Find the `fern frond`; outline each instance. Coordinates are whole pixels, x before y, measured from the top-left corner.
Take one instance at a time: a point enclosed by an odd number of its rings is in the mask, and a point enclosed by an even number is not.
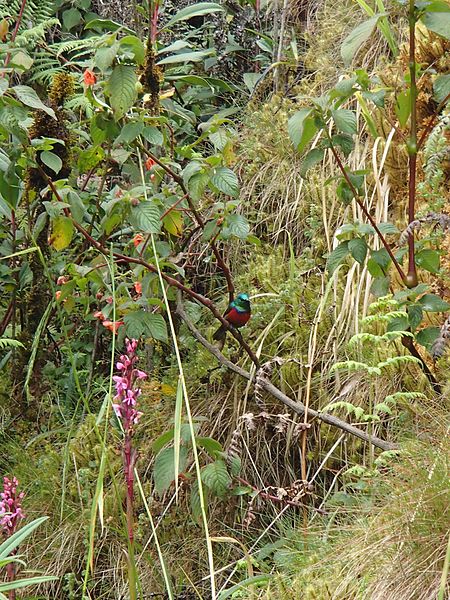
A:
[[[0,350],[2,350],[6,348],[16,348],[20,347],[24,348],[24,346],[20,341],[12,339],[6,338],[0,338]]]
[[[381,369],[389,367],[398,367],[404,364],[411,363],[420,365],[421,361],[417,358],[413,356],[406,355],[402,356],[393,357],[389,358],[385,361],[378,363],[378,367]]]
[[[397,392],[393,394],[386,396],[384,402],[389,403],[395,404],[400,401],[404,401],[418,399],[424,399],[428,398],[422,393],[418,392]]]
[[[377,367],[371,367],[371,366],[361,362],[349,360],[349,361],[340,362],[336,363],[331,367],[330,372],[341,369],[346,369],[350,371],[358,371],[362,370],[367,372],[370,375],[381,375],[381,370]]]
[[[357,420],[364,416],[364,412],[363,408],[356,406],[349,402],[341,401],[337,401],[339,402],[334,402],[329,404],[323,408],[323,412],[327,412],[335,410],[340,408],[344,408],[348,415],[353,414]]]

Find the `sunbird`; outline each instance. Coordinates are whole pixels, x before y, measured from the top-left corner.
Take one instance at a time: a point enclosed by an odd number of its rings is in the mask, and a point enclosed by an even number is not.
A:
[[[233,327],[238,328],[243,327],[249,320],[251,316],[251,306],[249,297],[247,293],[240,293],[229,305],[223,316]],[[227,331],[226,326],[222,325],[214,332],[213,339],[220,342],[219,347],[222,348],[225,342]]]

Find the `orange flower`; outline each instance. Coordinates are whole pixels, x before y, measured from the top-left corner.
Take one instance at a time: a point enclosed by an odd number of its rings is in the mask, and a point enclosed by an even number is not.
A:
[[[141,234],[139,233],[135,235],[133,239],[133,243],[136,249],[144,240],[144,236]]]
[[[96,311],[93,316],[97,319],[99,319],[103,321],[106,319],[101,311]]]
[[[150,157],[146,160],[145,165],[146,169],[149,170],[157,163]]]
[[[124,324],[124,322],[122,321],[114,321],[106,320],[101,324],[110,331],[115,334],[117,334],[118,328]]]
[[[57,290],[55,294],[56,300],[59,300],[62,293],[62,291],[61,290]]]
[[[138,281],[134,283],[134,288],[137,294],[140,295],[142,294],[142,285],[140,281]]]
[[[83,76],[84,84],[89,87],[94,85],[97,81],[97,79],[93,71],[89,69],[86,69],[83,74]]]

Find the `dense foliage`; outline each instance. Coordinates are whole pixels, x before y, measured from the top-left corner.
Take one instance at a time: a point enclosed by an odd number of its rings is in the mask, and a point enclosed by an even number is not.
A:
[[[409,0],[305,3],[218,2],[124,2],[0,0],[0,278],[2,289],[0,332],[2,383],[0,401],[1,495],[0,598],[228,598],[444,599],[449,592],[448,380],[450,327],[449,199],[450,97],[450,3],[446,0]]]

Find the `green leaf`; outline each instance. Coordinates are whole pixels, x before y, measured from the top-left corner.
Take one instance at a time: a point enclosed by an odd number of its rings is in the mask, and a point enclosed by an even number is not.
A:
[[[137,77],[134,67],[121,64],[119,64],[114,69],[107,83],[107,87],[110,99],[110,103],[115,115],[116,120],[122,118],[133,104],[136,98],[136,89]]]
[[[395,331],[407,331],[409,326],[409,320],[407,315],[403,316],[395,316],[390,318],[386,328],[388,332]]]
[[[95,18],[86,23],[85,29],[93,29],[106,30],[109,32],[113,32],[119,29],[124,32],[134,35],[135,32],[122,24],[108,19]]]
[[[145,48],[143,42],[136,36],[132,35],[128,35],[120,39],[120,48],[126,51],[129,51],[133,54],[135,62],[139,65],[143,65],[145,58]]]
[[[60,251],[68,247],[72,239],[74,231],[74,227],[72,221],[69,217],[63,216],[58,216],[52,220],[51,244],[55,250]]]
[[[201,2],[184,8],[177,12],[165,25],[163,29],[166,29],[171,27],[178,22],[190,19],[196,16],[200,16],[210,14],[217,12],[224,12],[224,7],[217,3]]]
[[[341,148],[343,152],[346,157],[353,151],[354,147],[354,143],[353,139],[350,135],[344,134],[336,134],[332,136],[332,144]]]
[[[383,271],[376,261],[371,258],[370,257],[367,263],[367,268],[372,277],[376,278],[383,277],[385,276]]]
[[[432,273],[438,273],[440,265],[440,254],[436,250],[428,249],[424,249],[417,253],[415,257],[417,265],[422,268]]]
[[[232,481],[224,461],[221,460],[217,460],[207,465],[201,470],[201,479],[210,490],[212,492],[220,498],[223,498],[227,493],[232,482]]]
[[[450,94],[450,74],[444,74],[446,75],[441,75],[436,78],[433,84],[434,95],[437,102],[440,103],[444,101]]]
[[[136,139],[143,131],[145,125],[140,121],[132,122],[125,124],[120,133],[120,134],[116,140],[116,144],[126,143],[130,143]]]
[[[36,93],[31,87],[22,85],[18,85],[11,88],[14,92],[20,101],[27,106],[38,110],[42,110],[52,117],[52,118],[56,119],[56,116],[53,110],[42,102]]]
[[[160,215],[160,211],[156,203],[151,200],[141,200],[137,206],[132,206],[129,220],[132,225],[141,231],[147,233],[159,233],[161,226]]]
[[[301,164],[300,171],[300,177],[305,178],[307,171],[315,165],[322,161],[324,156],[324,149],[318,148],[314,148],[307,153],[304,157]]]
[[[386,222],[382,222],[377,224],[378,228],[383,235],[394,234],[398,234],[399,232],[398,228],[392,223]]]
[[[239,184],[238,179],[235,173],[230,169],[226,167],[219,167],[213,170],[213,174],[210,178],[210,183],[216,188],[220,191],[227,195],[235,197],[239,194]]]
[[[178,477],[179,473],[175,474],[175,456],[174,447],[162,449],[156,456],[153,471],[153,475],[156,494],[162,494],[168,490],[170,486]],[[179,456],[179,472],[181,472],[185,469],[187,456],[187,448],[181,445]]]
[[[39,156],[40,160],[47,166],[54,171],[55,174],[58,174],[62,167],[62,162],[59,156],[49,151],[42,151]]]
[[[74,8],[69,8],[71,9],[66,10],[62,13],[62,17],[64,26],[68,31],[79,24],[81,23],[82,17],[81,13],[78,9]]]
[[[360,48],[369,38],[374,30],[381,15],[377,15],[357,26],[344,40],[341,47],[341,55],[345,65],[346,66],[350,65],[354,57]]]
[[[160,130],[156,127],[152,126],[146,126],[142,132],[142,137],[151,144],[156,145],[162,145],[164,141],[164,137]]]
[[[94,58],[94,62],[97,67],[103,72],[110,68],[116,58],[117,52],[119,47],[119,43],[115,43],[110,46],[106,46],[98,48],[95,53]]]
[[[422,321],[423,316],[423,312],[422,308],[419,304],[415,303],[407,306],[407,310],[409,323],[412,330],[413,331],[419,326]]]
[[[170,55],[167,57],[158,61],[156,65],[176,64],[180,63],[193,62],[198,62],[202,61],[206,58],[214,54],[214,50],[212,48],[211,50],[195,51]]]
[[[164,342],[168,342],[168,335],[166,322],[161,314],[154,313],[147,313],[146,324],[148,335],[154,339]]]
[[[411,107],[410,98],[410,90],[408,89],[397,94],[396,99],[395,111],[398,119],[401,126],[404,127],[409,119]]]
[[[16,531],[15,533],[0,544],[0,560],[2,560],[9,556],[23,541],[27,537],[41,524],[49,518],[45,516],[44,517],[40,517],[27,524],[23,527]]]
[[[205,449],[208,453],[213,459],[218,453],[223,452],[223,448],[221,444],[216,440],[212,438],[208,437],[196,437],[195,440],[198,447]]]
[[[229,229],[231,234],[235,236],[240,239],[245,240],[249,234],[250,230],[249,224],[246,218],[243,215],[233,214],[226,217],[226,225]]]
[[[235,596],[236,593],[240,594],[243,590],[252,586],[255,587],[259,585],[267,586],[268,582],[274,577],[270,574],[264,574],[262,575],[258,575],[252,576],[242,580],[238,583],[225,590],[221,591],[218,596],[218,600],[226,600],[229,598],[234,597],[238,598],[239,596]]]
[[[385,248],[381,248],[380,250],[372,250],[371,254],[371,258],[385,271],[389,265],[391,261],[391,259],[388,253]]]
[[[339,244],[327,257],[327,268],[330,274],[331,275],[336,269],[345,259],[348,255],[350,251],[349,248],[349,241],[344,241]]]
[[[288,130],[289,136],[296,149],[300,152],[302,152],[306,146],[313,137],[317,131],[317,127],[315,124],[314,119],[311,115],[313,108],[302,108],[288,120]]]
[[[367,243],[364,238],[354,238],[348,242],[348,248],[352,256],[359,264],[363,264],[367,255],[368,249]]]
[[[7,78],[3,78],[1,79],[0,80],[0,98],[6,92],[9,87],[9,82]]]
[[[421,19],[422,21],[428,29],[449,40],[450,40],[450,12],[426,12]]]
[[[377,276],[372,283],[370,291],[375,297],[382,297],[386,295],[389,291],[390,282],[390,278],[386,276]]]
[[[431,351],[433,345],[436,340],[440,334],[440,327],[428,327],[423,329],[416,334],[416,340],[419,344],[423,346],[429,351]]]
[[[105,155],[104,149],[100,146],[92,146],[86,150],[82,151],[78,156],[77,164],[78,168],[81,173],[85,173],[91,169],[95,168],[103,159]]]
[[[39,585],[39,584],[51,581],[56,581],[59,577],[51,576],[38,576],[36,577],[16,580],[11,582],[0,584],[0,592],[6,591],[13,590],[26,587],[33,585]]]
[[[424,311],[429,312],[441,312],[446,311],[450,308],[450,304],[441,299],[440,297],[434,294],[424,294],[418,301]]]
[[[357,125],[356,114],[352,110],[342,109],[337,110],[332,110],[331,113],[335,124],[337,129],[343,133],[347,134],[352,135],[357,133]]]

